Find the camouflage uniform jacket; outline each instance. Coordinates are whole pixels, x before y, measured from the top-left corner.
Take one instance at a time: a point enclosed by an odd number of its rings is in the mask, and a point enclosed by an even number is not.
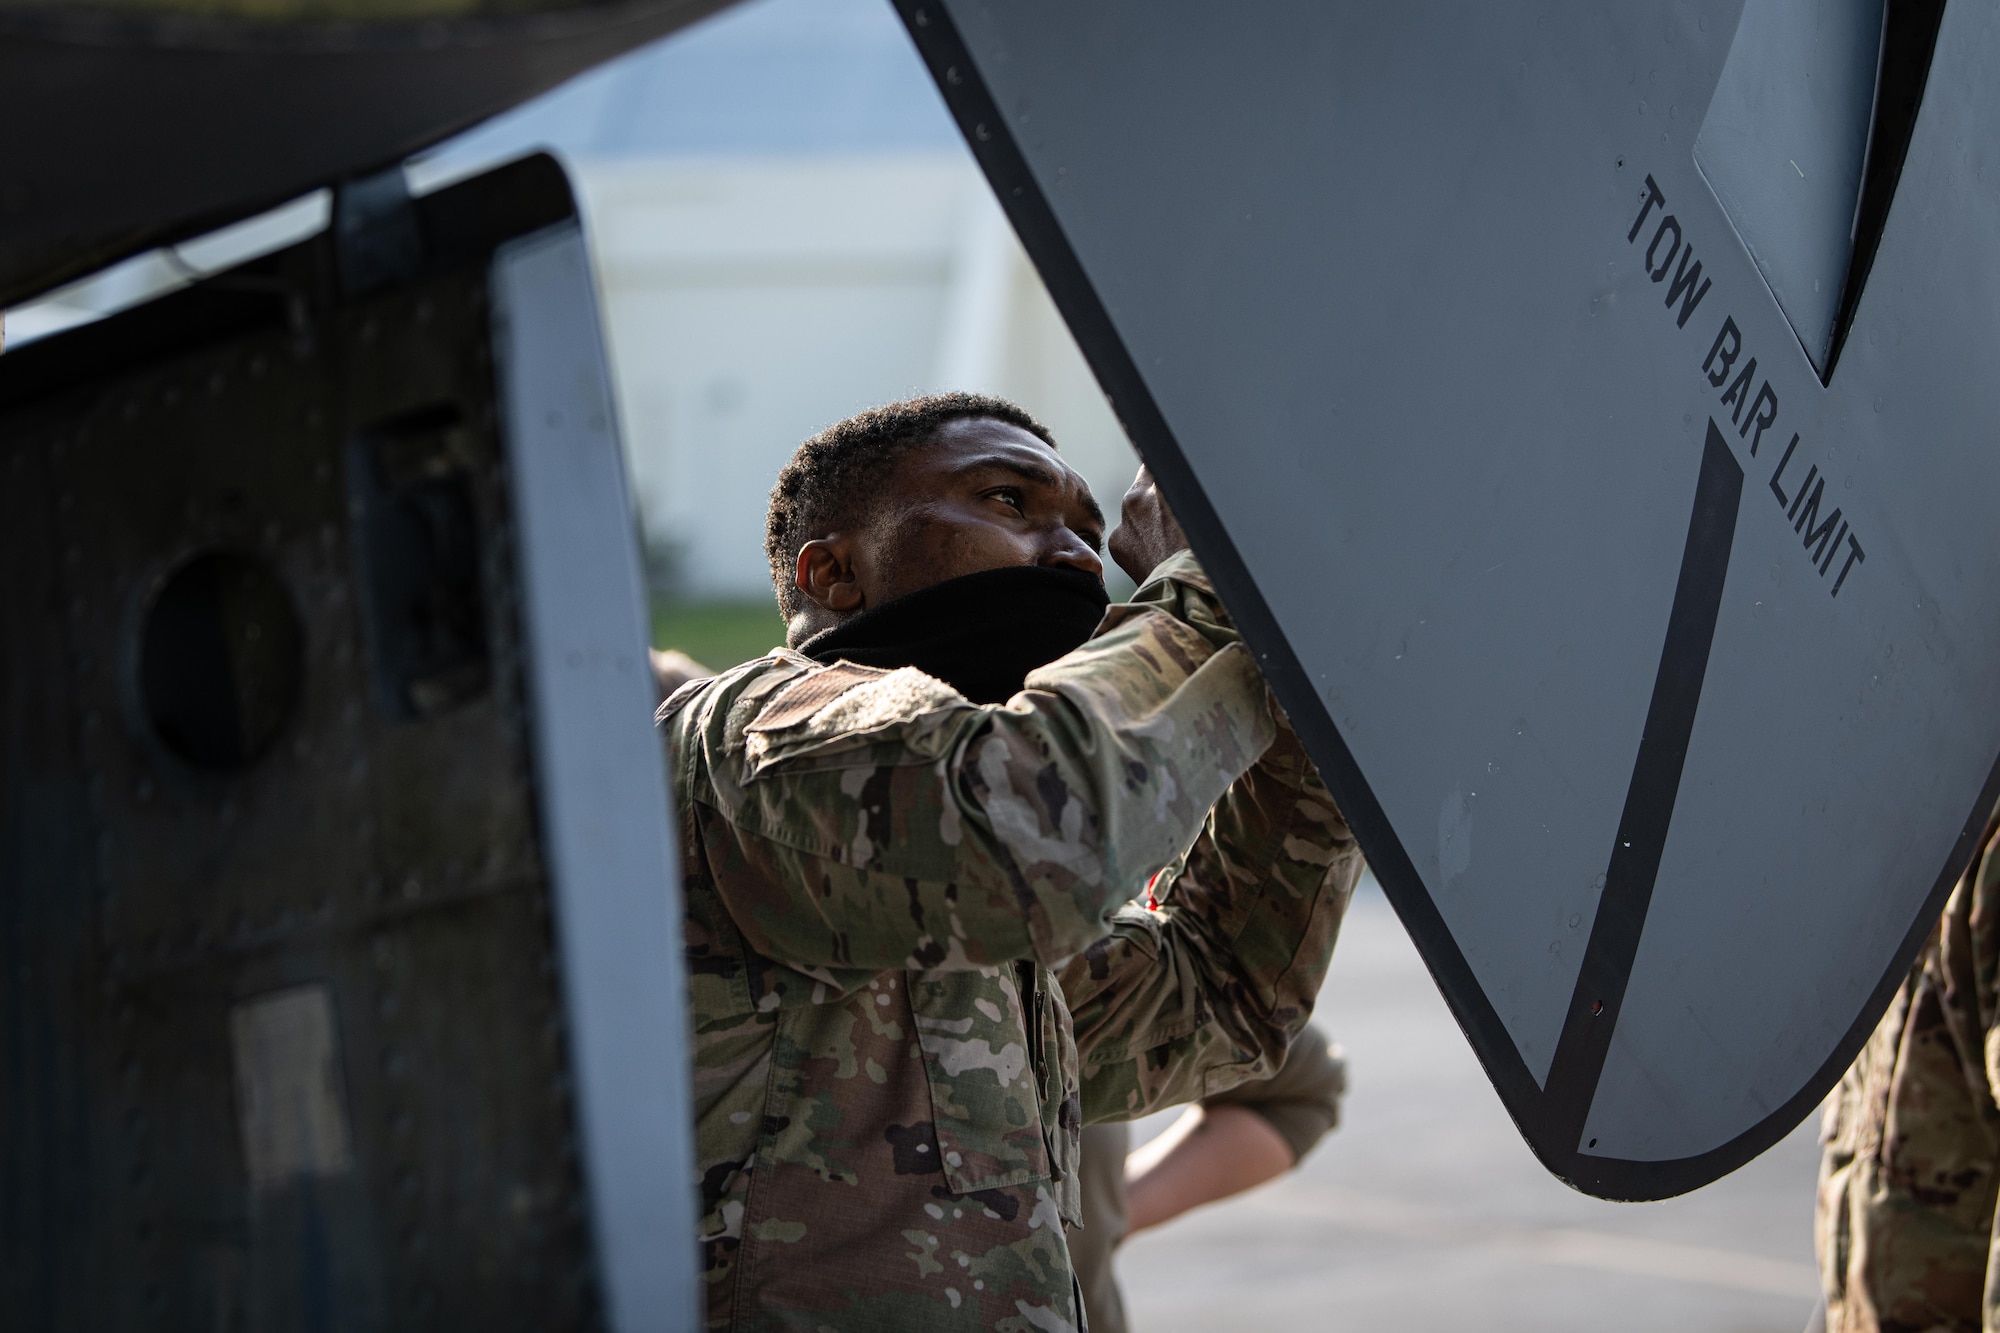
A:
[[[1996,1184],[2000,1184],[2000,838],[1991,824],[1978,861],[1955,888],[1944,914],[1873,1036],[1826,1105],[1815,1234],[1826,1298],[1828,1333],[2000,1333],[2000,1240],[1994,1235]]]
[[[1133,603],[1113,607],[1090,644],[1028,676],[1027,688],[1004,705],[977,707],[931,676],[774,655],[681,690],[663,706],[681,826],[696,1047],[695,1094],[710,1328],[1072,1330],[1082,1323],[1063,1229],[1077,1222],[1076,1137],[1084,1117],[1131,1117],[1271,1072],[1309,1013],[1360,861],[1349,833],[1190,555],[1164,562]],[[1160,871],[1154,908],[1130,901]]]

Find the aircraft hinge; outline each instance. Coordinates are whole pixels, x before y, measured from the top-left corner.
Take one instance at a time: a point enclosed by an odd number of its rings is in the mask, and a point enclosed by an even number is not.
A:
[[[371,175],[349,180],[336,187],[333,212],[336,248],[343,294],[351,299],[413,277],[424,261],[424,242],[416,210],[409,194],[401,165]]]

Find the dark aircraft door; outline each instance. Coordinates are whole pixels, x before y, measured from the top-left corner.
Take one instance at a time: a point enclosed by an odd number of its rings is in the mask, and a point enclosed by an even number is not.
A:
[[[397,173],[343,187],[323,235],[172,295],[0,356],[0,743],[6,754],[0,840],[0,1179],[0,1286],[16,1328],[684,1329],[696,1321],[688,1052],[674,852],[646,651],[644,597],[588,259],[563,173],[542,156],[410,201]]]

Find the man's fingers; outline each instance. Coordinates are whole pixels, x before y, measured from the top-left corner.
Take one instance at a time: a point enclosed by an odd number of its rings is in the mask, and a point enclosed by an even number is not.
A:
[[[1121,524],[1111,537],[1109,548],[1118,565],[1136,581],[1141,582],[1165,559],[1188,545],[1183,532],[1148,470],[1142,466],[1121,504]]]
[[[1146,496],[1157,494],[1147,466],[1142,465],[1121,501],[1121,521],[1130,523],[1136,511],[1146,502]]]

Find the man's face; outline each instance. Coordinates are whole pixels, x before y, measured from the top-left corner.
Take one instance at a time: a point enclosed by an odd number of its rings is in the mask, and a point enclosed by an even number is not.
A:
[[[1083,569],[1101,581],[1104,517],[1085,480],[1055,452],[1029,432],[991,418],[973,416],[946,423],[933,443],[904,452],[886,479],[866,528],[809,544],[798,564],[799,585],[814,605],[842,617],[946,580],[1001,567],[1043,565]]]

